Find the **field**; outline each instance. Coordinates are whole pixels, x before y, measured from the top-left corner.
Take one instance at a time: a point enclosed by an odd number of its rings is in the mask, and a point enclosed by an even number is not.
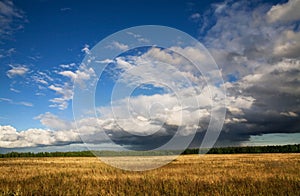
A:
[[[46,158],[6,158],[0,159],[0,195],[296,195],[300,195],[300,154],[233,154],[231,155],[207,155],[203,156],[195,155],[187,155],[178,157],[176,160],[165,166],[154,170],[139,172],[126,171],[117,169],[100,162],[97,158],[91,157],[70,157],[62,158],[56,157]]]

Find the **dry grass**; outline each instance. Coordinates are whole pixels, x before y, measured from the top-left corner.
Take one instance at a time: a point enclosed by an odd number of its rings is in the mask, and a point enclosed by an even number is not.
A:
[[[0,159],[0,195],[296,195],[300,195],[300,154],[250,154],[236,155],[206,155],[204,156],[192,155],[181,156],[176,160],[165,166],[155,170],[140,172],[133,172],[117,169],[100,162],[97,158],[22,158]]]

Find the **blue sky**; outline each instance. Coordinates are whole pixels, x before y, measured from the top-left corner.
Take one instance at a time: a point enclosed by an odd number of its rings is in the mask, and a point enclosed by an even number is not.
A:
[[[0,2],[0,132],[0,151],[35,149],[43,150],[60,149],[77,149],[82,147],[81,140],[77,137],[72,107],[73,83],[91,79],[97,72],[96,68],[87,67],[82,64],[98,42],[118,31],[140,25],[161,25],[171,27],[184,32],[198,40],[207,48],[219,67],[224,80],[222,87],[226,88],[226,117],[218,145],[241,145],[280,144],[279,134],[284,134],[282,144],[299,143],[300,123],[300,93],[299,89],[300,67],[300,16],[298,12],[300,0],[280,1],[258,1],[253,2],[241,1],[145,1],[138,2],[122,1],[54,1],[40,0],[18,1],[5,0]],[[123,53],[114,59],[105,59],[110,61],[96,92],[96,104],[100,125],[92,126],[92,122],[87,123],[89,116],[77,123],[77,128],[81,126],[87,129],[106,130],[118,144],[127,146],[154,145],[139,137],[135,137],[127,141],[111,121],[112,113],[108,108],[112,91],[116,82],[115,76],[122,76],[121,72],[130,73],[123,75],[127,83],[138,74],[129,71],[128,66],[135,68],[146,59],[152,63],[159,59],[172,64],[190,79],[198,77],[194,71],[183,68],[186,62],[181,59],[178,65],[173,60],[179,58],[165,50],[151,47],[147,49],[125,52],[130,47],[122,41],[111,43],[111,47],[119,48]],[[173,100],[168,88],[157,84],[149,84],[138,87],[131,96],[139,115],[135,117],[140,120],[145,129],[140,132],[152,131],[152,124],[164,122],[163,134],[155,136],[158,142],[165,142],[165,138],[169,138],[173,128],[186,127],[187,131],[193,122],[190,117],[179,122],[175,119],[177,106]],[[205,104],[200,109],[191,104],[189,111],[199,111],[196,137],[190,146],[197,146],[206,129],[209,116],[209,108],[204,100],[205,94],[196,98]],[[169,48],[192,59],[200,54],[195,50],[174,45]],[[128,116],[120,112],[119,127],[130,132],[135,126],[128,123]],[[156,81],[165,76],[162,69],[159,74],[146,67],[142,68]],[[141,109],[152,106],[156,121],[152,123],[151,115]],[[116,100],[116,110],[123,111],[122,100]],[[170,113],[162,118],[158,117],[162,108]],[[100,139],[91,143],[106,147],[105,142]],[[189,115],[186,109],[180,108],[181,114]],[[196,86],[203,83],[197,80],[191,85]],[[149,127],[143,124],[146,119],[151,122]],[[143,35],[131,34],[138,39]],[[200,91],[205,93],[205,87]],[[91,141],[89,136],[85,141]],[[174,74],[170,78],[177,78]]]
[[[190,13],[185,2],[174,3],[171,7],[168,2],[162,2],[159,6],[151,1],[138,3],[132,3],[133,6],[121,1],[109,1],[105,3],[94,1],[87,3],[79,1],[75,3],[68,1],[50,2],[52,1],[16,1],[14,4],[16,8],[22,10],[23,18],[18,21],[23,28],[14,32],[5,42],[1,47],[5,53],[11,49],[14,51],[12,55],[2,59],[2,64],[7,65],[1,67],[1,75],[1,84],[7,88],[1,88],[4,96],[15,100],[32,102],[37,109],[30,107],[26,107],[22,108],[17,105],[13,106],[8,104],[3,101],[1,107],[5,112],[3,118],[9,118],[2,123],[13,123],[16,128],[21,129],[31,128],[31,126],[39,126],[38,122],[31,117],[37,115],[42,111],[58,112],[66,118],[72,119],[71,112],[65,111],[56,111],[49,107],[49,97],[55,97],[55,92],[47,89],[41,93],[37,85],[26,85],[23,77],[16,77],[14,81],[9,80],[5,75],[10,68],[8,64],[26,65],[32,72],[44,72],[50,76],[60,80],[65,78],[59,76],[53,72],[62,69],[58,65],[76,63],[75,70],[84,57],[85,53],[81,51],[87,43],[91,47],[102,39],[111,34],[122,29],[138,25],[151,24],[155,24],[166,25],[181,29],[189,29],[188,33],[192,33],[196,36],[197,28],[188,18]],[[13,120],[16,113],[15,109],[27,114],[22,116],[23,119]],[[16,90],[21,89],[26,96],[22,100],[19,94],[10,90],[11,88]],[[35,96],[36,92],[45,94],[44,98]],[[13,111],[8,117],[7,111]],[[171,13],[181,13],[178,16]],[[155,14],[152,13],[155,8]],[[149,6],[153,8],[149,10]]]

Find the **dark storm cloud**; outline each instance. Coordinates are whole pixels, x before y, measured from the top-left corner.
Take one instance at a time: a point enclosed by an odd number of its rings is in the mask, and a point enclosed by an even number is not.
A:
[[[217,21],[208,31],[207,36],[202,39],[209,48],[221,68],[224,75],[225,76],[234,74],[236,81],[228,81],[226,85],[228,98],[233,97],[237,99],[244,96],[254,98],[251,107],[246,108],[236,107],[242,110],[238,113],[232,113],[228,110],[225,124],[218,141],[219,144],[230,144],[241,143],[249,140],[252,135],[258,135],[270,133],[300,133],[300,60],[299,62],[300,52],[299,48],[300,40],[300,35],[298,26],[300,17],[295,17],[287,22],[276,22],[274,9],[272,9],[272,5],[265,4],[261,4],[257,6],[247,1],[240,1],[236,2],[226,1],[217,5],[212,14]],[[284,15],[286,7],[290,5],[289,1],[285,6],[278,5],[278,11]],[[273,17],[272,22],[269,21],[270,17]],[[231,107],[232,101],[227,107]],[[297,12],[292,8],[292,12]]]

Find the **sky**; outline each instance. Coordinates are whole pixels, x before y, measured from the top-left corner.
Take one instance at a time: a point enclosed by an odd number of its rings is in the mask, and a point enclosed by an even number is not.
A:
[[[199,147],[214,117],[222,128],[215,146],[279,145],[300,143],[300,11],[300,0],[213,1],[149,1],[77,1],[65,0],[59,1],[37,0],[20,1],[0,0],[0,152],[19,151],[70,151],[83,150],[87,147],[98,149],[119,149],[119,146],[129,149],[153,150],[178,136],[178,142],[168,147],[177,148],[187,145],[191,147]],[[191,37],[201,43],[201,47],[187,42]],[[167,47],[158,46],[152,41],[156,39]],[[202,71],[195,69],[195,62],[201,64]],[[160,25],[141,28],[133,28],[142,25]],[[223,93],[227,99],[215,99]]]

